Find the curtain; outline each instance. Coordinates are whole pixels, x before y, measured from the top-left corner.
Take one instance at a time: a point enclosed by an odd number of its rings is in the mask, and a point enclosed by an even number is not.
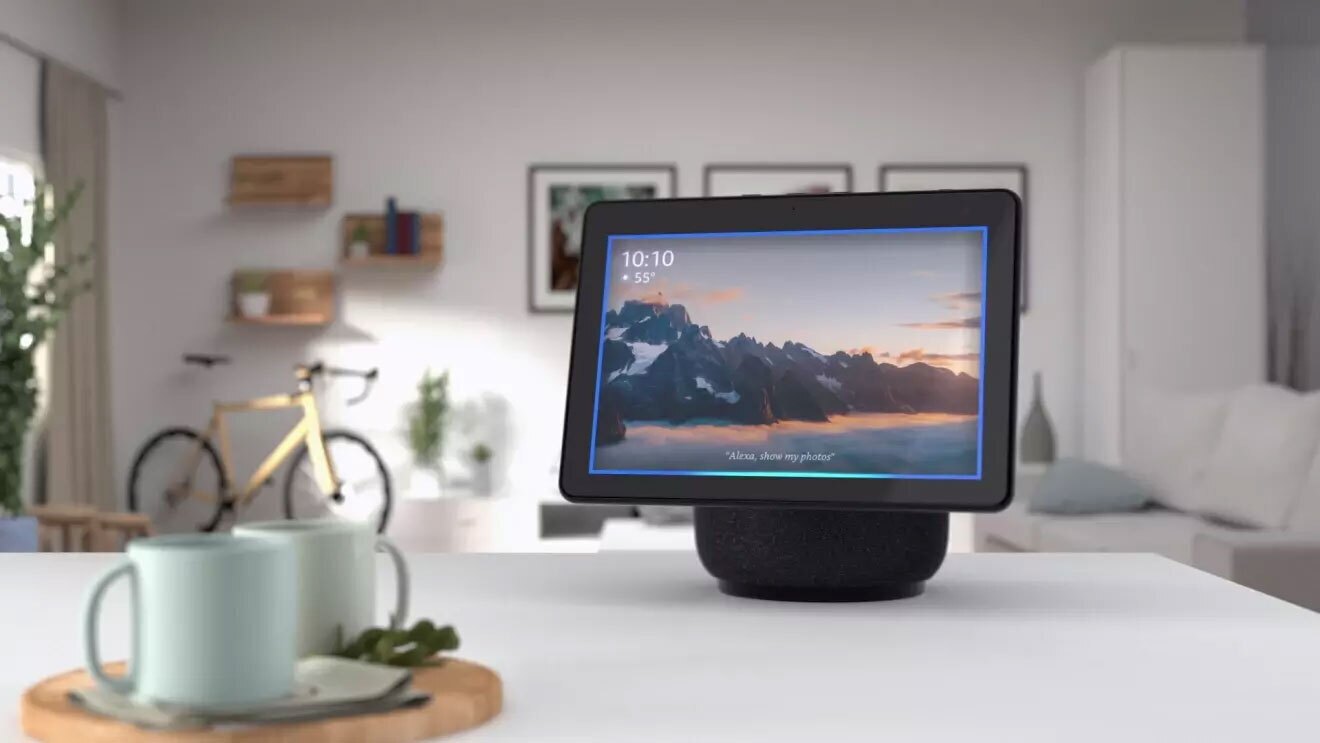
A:
[[[1301,391],[1320,390],[1320,306],[1316,283],[1320,278],[1317,274],[1314,260],[1316,251],[1320,249],[1320,240],[1304,240],[1292,241],[1272,240],[1269,244],[1268,258],[1269,270],[1269,361],[1268,380]]]
[[[45,62],[42,73],[42,147],[46,180],[61,197],[80,183],[84,190],[75,210],[57,236],[54,247],[56,261],[67,260],[88,251],[90,288],[74,301],[50,341],[50,367],[48,399],[47,495],[49,502],[91,505],[106,511],[118,509],[117,489],[112,481],[107,312],[106,219],[107,159],[107,97],[104,88],[77,72],[53,62]]]
[[[1266,50],[1267,112],[1266,168],[1267,262],[1269,270],[1270,380],[1301,390],[1320,390],[1320,45],[1276,45]]]

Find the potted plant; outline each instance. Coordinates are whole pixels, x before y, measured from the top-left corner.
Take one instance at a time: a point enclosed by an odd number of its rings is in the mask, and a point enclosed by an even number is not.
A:
[[[242,271],[235,274],[235,289],[239,314],[243,317],[250,318],[265,317],[270,313],[271,295],[268,288],[268,273],[261,271]]]
[[[368,230],[364,224],[359,223],[352,231],[348,248],[348,256],[352,259],[362,259],[368,257],[371,251]]]
[[[493,451],[485,442],[478,442],[471,451],[470,456],[473,461],[472,482],[472,488],[475,494],[485,496],[490,495],[492,491],[492,480],[491,461],[493,457]]]
[[[444,475],[442,459],[445,439],[445,430],[450,412],[449,389],[449,371],[436,376],[428,369],[418,383],[418,398],[412,407],[409,418],[409,442],[414,458],[414,467],[411,480],[410,495],[421,498],[439,498]]]
[[[90,283],[80,277],[80,267],[91,258],[87,252],[63,263],[53,264],[46,259],[46,249],[78,201],[83,187],[77,185],[62,199],[54,197],[50,188],[38,183],[36,197],[23,216],[0,216],[5,243],[0,262],[0,551],[34,551],[37,546],[37,520],[23,516],[22,488],[25,445],[38,405],[36,354],[77,295],[90,288]]]

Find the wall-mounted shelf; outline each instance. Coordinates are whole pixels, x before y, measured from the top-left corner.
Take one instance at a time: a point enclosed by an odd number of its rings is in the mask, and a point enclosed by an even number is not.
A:
[[[268,326],[295,326],[312,327],[329,325],[333,320],[332,316],[316,313],[298,313],[294,314],[273,314],[256,317],[249,317],[238,315],[232,315],[228,318],[229,322],[237,324]]]
[[[333,158],[327,155],[309,155],[305,156],[236,156],[232,159],[229,192],[226,202],[233,207],[287,207],[324,208],[333,204]]]
[[[228,198],[225,203],[232,209],[248,209],[252,210],[263,209],[278,210],[282,209],[295,210],[305,209],[312,210],[323,210],[333,205],[331,201],[317,197],[309,197],[301,199],[263,200],[251,200]]]
[[[239,275],[252,271],[238,271],[231,281],[229,319],[232,323],[257,326],[299,326],[308,327],[329,325],[335,319],[335,302],[336,280],[332,271],[281,270],[257,270],[265,275],[265,288],[270,295],[269,309],[265,315],[251,316],[244,315],[241,311],[238,299]]]
[[[422,214],[419,241],[419,251],[415,253],[386,253],[386,235],[385,214],[356,213],[345,215],[342,220],[339,258],[342,266],[387,266],[433,268],[440,265],[443,259],[443,216],[437,213]],[[352,256],[349,252],[353,234],[360,226],[365,229],[370,252],[364,256]]]
[[[410,266],[433,267],[437,266],[442,262],[441,255],[427,255],[423,254],[413,255],[404,255],[373,254],[362,257],[352,257],[346,256],[341,259],[341,264],[347,267],[360,266]]]

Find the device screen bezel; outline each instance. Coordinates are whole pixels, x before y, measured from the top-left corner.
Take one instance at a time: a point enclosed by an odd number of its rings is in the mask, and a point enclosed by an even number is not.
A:
[[[1011,475],[1015,452],[1016,361],[1018,341],[1020,201],[1007,190],[983,190],[684,199],[602,202],[592,205],[585,216],[560,473],[560,492],[570,501],[587,503],[869,508],[892,510],[991,511],[1007,507],[1012,495]],[[984,319],[980,479],[846,479],[799,477],[730,477],[714,475],[675,475],[591,474],[590,466],[607,253],[610,239],[636,235],[919,228],[986,228]]]

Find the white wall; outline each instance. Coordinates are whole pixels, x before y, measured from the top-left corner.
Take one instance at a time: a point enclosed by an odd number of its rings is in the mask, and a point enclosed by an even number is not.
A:
[[[284,388],[290,363],[315,354],[385,367],[384,389],[348,421],[377,435],[398,427],[400,409],[423,366],[452,367],[460,397],[492,392],[507,399],[514,416],[510,451],[513,486],[526,495],[550,494],[558,452],[571,320],[526,313],[526,166],[533,162],[676,162],[682,195],[699,195],[702,163],[713,161],[852,161],[859,189],[875,189],[877,164],[901,161],[1026,161],[1031,171],[1032,312],[1023,319],[1022,379],[1041,369],[1063,453],[1078,451],[1080,165],[1083,70],[1116,42],[1240,40],[1244,23],[1243,0],[1002,0],[761,2],[604,0],[485,2],[235,1],[209,4],[129,0],[123,77],[129,89],[116,139],[112,321],[118,474],[125,477],[132,453],[149,431],[167,422],[202,419],[209,398]],[[447,263],[435,275],[345,275],[342,319],[377,342],[353,347],[309,332],[228,328],[223,323],[226,275],[237,266],[331,266],[342,211],[378,208],[387,194],[446,215]],[[227,160],[235,152],[330,151],[336,158],[336,204],[329,212],[234,213],[223,206]],[[225,373],[184,372],[176,361],[183,351],[209,349],[234,351],[243,365]]]
[[[105,85],[116,87],[120,82],[121,25],[123,6],[121,0],[0,0],[0,33],[79,70]],[[39,62],[35,56],[0,42],[0,154],[36,162],[40,156],[39,111]]]
[[[123,9],[122,0],[0,0],[0,30],[111,87],[121,87],[121,21]]]

